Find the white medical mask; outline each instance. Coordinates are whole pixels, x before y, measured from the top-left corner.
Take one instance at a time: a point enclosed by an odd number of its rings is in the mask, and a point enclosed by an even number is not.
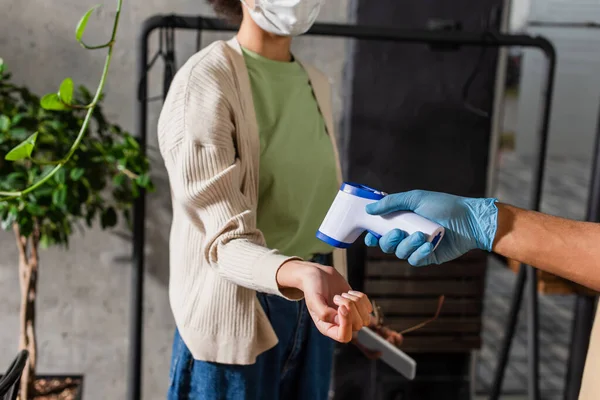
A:
[[[251,17],[257,25],[266,31],[281,36],[295,36],[300,35],[309,30],[314,23],[320,11],[323,0],[255,0],[254,8],[250,8],[245,0],[241,0],[248,10]]]

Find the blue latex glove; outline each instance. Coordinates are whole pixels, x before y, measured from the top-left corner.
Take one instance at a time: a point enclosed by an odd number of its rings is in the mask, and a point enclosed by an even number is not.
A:
[[[379,239],[369,233],[364,240],[368,246],[374,247],[378,245],[386,253],[394,253],[399,259],[406,259],[412,266],[423,266],[433,264],[440,264],[454,259],[474,249],[491,251],[497,228],[497,214],[496,199],[486,198],[468,198],[442,193],[419,190],[389,195],[377,202],[367,205],[367,213],[375,215],[382,215],[398,211],[412,211],[443,226],[446,230],[445,235],[436,250],[432,253],[433,245],[427,241],[427,236],[421,232],[417,232],[409,236],[405,232],[398,229],[390,231]]]

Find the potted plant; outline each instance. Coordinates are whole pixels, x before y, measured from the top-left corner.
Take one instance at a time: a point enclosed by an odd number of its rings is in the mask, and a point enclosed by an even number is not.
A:
[[[120,216],[129,222],[129,209],[142,190],[152,190],[148,160],[132,136],[105,118],[101,106],[103,89],[114,45],[121,4],[119,0],[112,37],[105,45],[89,46],[81,40],[92,9],[81,18],[76,31],[77,40],[87,49],[108,49],[108,54],[98,88],[94,95],[82,86],[76,87],[70,78],[63,80],[58,92],[39,97],[26,88],[14,84],[4,64],[0,58],[0,227],[14,232],[19,255],[18,263],[21,298],[19,347],[29,352],[28,362],[21,380],[20,399],[25,400],[39,398],[81,398],[80,380],[67,377],[60,379],[36,379],[36,293],[41,255],[39,250],[51,246],[68,246],[72,234],[99,221],[103,230],[116,226]]]
[[[54,176],[38,188],[21,197],[0,201],[0,219],[3,229],[13,229],[19,253],[19,275],[22,294],[20,322],[21,326],[20,348],[29,350],[29,362],[22,379],[23,398],[28,399],[32,389],[36,360],[35,337],[35,308],[37,280],[39,276],[40,254],[38,249],[56,245],[68,247],[69,237],[84,223],[90,227],[98,218],[103,230],[117,225],[119,213],[128,220],[130,207],[142,188],[151,189],[151,182],[148,175],[149,163],[140,150],[137,141],[118,126],[107,121],[99,106],[92,113],[93,123],[73,155]],[[3,72],[0,76],[0,155],[9,155],[9,160],[0,159],[0,191],[14,191],[36,182],[54,168],[56,157],[67,153],[83,122],[85,110],[74,108],[68,111],[47,111],[40,106],[40,99],[26,88],[16,86],[11,83],[9,74]],[[36,132],[36,145],[29,157],[11,162],[11,149]],[[81,86],[74,96],[78,103],[87,104],[91,99],[91,94]]]

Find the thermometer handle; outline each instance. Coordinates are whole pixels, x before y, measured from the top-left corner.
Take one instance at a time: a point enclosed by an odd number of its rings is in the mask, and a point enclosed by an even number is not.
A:
[[[369,216],[367,224],[368,226],[367,230],[379,238],[388,232],[395,229],[399,229],[410,235],[416,232],[421,232],[427,235],[428,241],[433,243],[436,248],[445,233],[445,229],[440,225],[411,211],[402,211],[381,216]]]

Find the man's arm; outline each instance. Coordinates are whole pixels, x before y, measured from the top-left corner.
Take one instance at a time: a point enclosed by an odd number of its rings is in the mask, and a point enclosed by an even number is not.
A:
[[[548,272],[565,278],[600,292],[600,224],[570,220],[549,215],[538,212],[525,210],[508,205],[498,203],[498,226],[493,246],[493,251],[508,258],[528,264]]]
[[[491,251],[565,278],[600,292],[600,224],[569,220],[500,203],[496,199],[482,198],[468,198],[442,193],[417,190],[394,194],[367,206],[367,212],[374,215],[382,215],[397,211],[412,211],[445,227],[446,233],[435,252],[424,234],[419,232],[409,235],[399,230],[390,231],[379,240],[369,233],[364,240],[369,247],[379,245],[385,253],[394,253],[399,258],[408,260],[412,266],[422,266],[447,262],[475,249]]]

